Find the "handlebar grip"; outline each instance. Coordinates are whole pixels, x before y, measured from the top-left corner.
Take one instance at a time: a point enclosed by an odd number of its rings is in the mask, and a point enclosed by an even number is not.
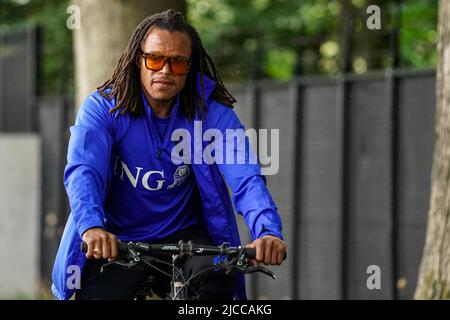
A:
[[[80,251],[84,253],[86,253],[88,248],[88,247],[87,243],[83,242],[81,242],[80,247]]]
[[[245,247],[244,250],[246,257],[250,259],[255,259],[256,257],[256,248]]]
[[[117,246],[118,254],[119,256],[124,255],[128,253],[128,244],[125,242],[123,242],[119,240],[117,242]]]

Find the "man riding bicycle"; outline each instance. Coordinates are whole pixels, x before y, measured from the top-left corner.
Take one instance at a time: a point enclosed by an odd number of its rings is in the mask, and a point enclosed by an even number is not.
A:
[[[218,130],[225,138],[227,129],[244,129],[232,108],[235,100],[224,86],[213,62],[205,50],[197,31],[188,24],[180,13],[168,10],[144,19],[136,29],[120,58],[111,78],[85,99],[79,111],[75,124],[72,128],[64,179],[71,210],[54,264],[52,292],[59,299],[68,299],[75,293],[75,299],[131,299],[151,271],[141,268],[127,269],[119,266],[101,270],[102,264],[117,257],[117,240],[159,243],[175,243],[181,240],[204,244],[219,245],[226,242],[233,246],[240,245],[238,230],[227,186],[231,189],[235,211],[243,215],[253,240],[249,246],[256,248],[256,263],[278,265],[282,263],[286,247],[281,231],[281,221],[258,164],[248,160],[253,156],[248,148],[232,147],[232,157],[244,158],[245,164],[222,160],[219,152],[215,152],[216,159],[214,163],[197,159],[204,149],[205,141],[198,139],[198,128]],[[200,299],[246,299],[242,274],[230,276],[221,271],[213,270],[201,274],[192,286]],[[211,257],[193,256],[186,259],[183,267],[189,275],[211,264]],[[81,287],[68,286],[69,271],[74,265],[82,270]],[[164,295],[168,288],[166,279],[157,279],[155,289],[159,295]],[[79,246],[83,240],[87,245],[87,254],[82,253]],[[179,144],[182,139],[186,148],[180,151]],[[231,142],[222,138],[228,150]],[[248,147],[248,140],[245,136],[244,141]]]

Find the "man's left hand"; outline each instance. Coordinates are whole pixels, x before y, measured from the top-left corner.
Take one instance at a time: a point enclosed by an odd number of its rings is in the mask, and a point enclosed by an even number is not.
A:
[[[279,265],[283,262],[283,258],[286,251],[287,246],[285,242],[279,238],[271,235],[266,235],[261,238],[257,239],[248,245],[246,246],[249,247],[256,248],[256,262],[258,263],[262,262],[267,265]]]

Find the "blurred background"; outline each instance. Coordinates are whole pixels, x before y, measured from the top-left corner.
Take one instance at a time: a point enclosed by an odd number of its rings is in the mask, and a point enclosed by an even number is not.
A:
[[[275,281],[258,276],[248,279],[250,297],[257,299],[412,299],[425,238],[434,134],[436,45],[437,41],[437,0],[404,1],[398,0],[175,0],[168,1],[120,0],[1,0],[0,6],[0,197],[0,299],[52,299],[49,288],[54,257],[70,210],[62,181],[69,131],[81,100],[109,77],[134,28],[144,17],[168,8],[181,10],[197,30],[231,92],[237,98],[236,111],[247,128],[280,129],[280,170],[276,175],[268,176],[268,184],[283,220],[289,258],[281,267],[272,268],[279,278]],[[380,266],[382,288],[371,290],[367,286],[369,265]],[[369,5],[376,5],[380,10],[380,28],[368,28]],[[241,236],[245,242],[249,241],[248,233],[240,218]]]

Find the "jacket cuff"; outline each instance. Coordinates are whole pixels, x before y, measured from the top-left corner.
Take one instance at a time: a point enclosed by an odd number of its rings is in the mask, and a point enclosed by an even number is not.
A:
[[[258,237],[258,238],[262,238],[263,236],[268,235],[274,236],[278,238],[279,238],[284,241],[284,239],[281,233],[274,231],[264,230],[266,231],[261,232]]]
[[[97,218],[92,218],[81,223],[78,229],[78,230],[80,238],[82,238],[83,234],[88,230],[94,228],[104,228],[104,222]]]

